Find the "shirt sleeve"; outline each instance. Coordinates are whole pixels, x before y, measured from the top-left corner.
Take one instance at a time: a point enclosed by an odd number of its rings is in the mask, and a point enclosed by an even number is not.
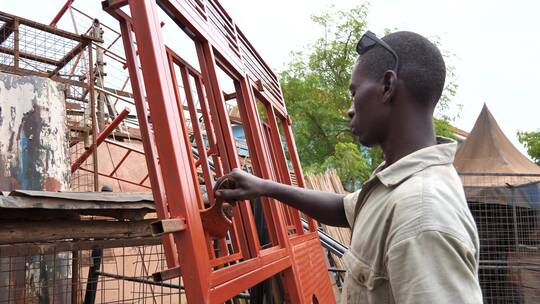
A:
[[[358,196],[359,196],[361,190],[356,191],[345,196],[343,200],[344,208],[347,220],[349,224],[349,227],[353,228],[352,227],[354,220],[354,214],[356,205],[358,200]]]
[[[390,248],[387,253],[388,273],[392,293],[397,303],[403,304],[414,303],[482,303],[482,296],[475,269],[476,260],[474,251],[470,249],[467,245],[455,236],[440,231],[426,231],[399,242]]]

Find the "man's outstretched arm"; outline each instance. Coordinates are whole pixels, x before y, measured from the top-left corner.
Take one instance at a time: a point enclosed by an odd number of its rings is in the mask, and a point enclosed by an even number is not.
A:
[[[346,227],[348,224],[345,214],[343,202],[344,195],[301,188],[282,184],[267,180],[254,176],[239,169],[233,169],[227,176],[236,183],[236,188],[232,189],[223,189],[216,191],[216,196],[220,197],[228,201],[232,201],[248,199],[253,199],[261,196],[265,196],[274,198],[305,213],[320,222],[329,225]]]

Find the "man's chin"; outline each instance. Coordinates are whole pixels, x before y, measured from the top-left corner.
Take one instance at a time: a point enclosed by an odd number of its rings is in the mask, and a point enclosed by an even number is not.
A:
[[[366,138],[359,135],[355,135],[356,141],[360,143],[363,146],[370,148],[376,146],[376,144],[370,141]]]

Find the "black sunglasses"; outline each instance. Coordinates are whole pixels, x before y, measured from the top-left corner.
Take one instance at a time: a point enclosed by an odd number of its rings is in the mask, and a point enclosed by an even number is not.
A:
[[[363,55],[368,51],[374,46],[378,44],[392,54],[395,59],[395,65],[394,70],[397,75],[399,68],[399,58],[396,52],[385,42],[379,38],[371,31],[367,31],[360,39],[357,45],[356,50],[359,55]]]

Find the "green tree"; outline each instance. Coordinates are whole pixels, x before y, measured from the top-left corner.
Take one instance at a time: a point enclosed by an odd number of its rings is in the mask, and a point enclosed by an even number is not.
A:
[[[518,131],[517,134],[519,142],[525,146],[530,157],[534,160],[536,164],[540,165],[540,131],[529,131],[531,132]]]
[[[371,170],[370,164],[367,158],[361,153],[357,144],[350,142],[340,142],[336,144],[334,154],[326,158],[326,160],[321,164],[315,164],[307,168],[308,170],[314,173],[321,173],[334,168],[344,187],[344,189],[351,192],[360,187],[363,182],[369,178]]]
[[[302,51],[292,52],[292,59],[280,75],[282,89],[289,113],[292,118],[298,153],[306,171],[318,172],[331,166],[336,169],[340,177],[344,179],[345,186],[349,185],[358,186],[357,180],[364,181],[375,167],[379,165],[383,158],[381,148],[367,149],[359,146],[355,141],[350,128],[350,122],[347,112],[351,104],[348,88],[352,69],[357,57],[355,46],[361,36],[367,29],[368,5],[363,4],[348,10],[337,10],[332,6],[324,13],[311,18],[322,29],[321,36]],[[451,135],[449,125],[452,115],[448,115],[450,106],[457,89],[455,82],[454,69],[449,67],[446,87],[437,112],[439,118],[435,123],[437,133],[446,136]],[[353,157],[355,163],[361,164],[354,168],[340,165],[341,156]],[[356,173],[357,179],[351,178]],[[346,148],[352,150],[345,153]]]

